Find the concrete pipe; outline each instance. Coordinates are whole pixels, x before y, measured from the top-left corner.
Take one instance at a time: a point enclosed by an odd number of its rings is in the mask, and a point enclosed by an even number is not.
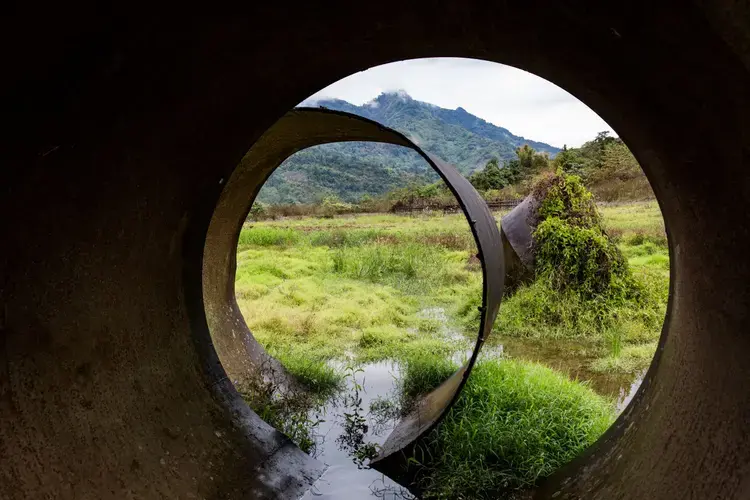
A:
[[[310,108],[298,108],[289,112],[271,127],[250,149],[228,181],[220,197],[209,226],[204,250],[203,281],[203,299],[213,347],[227,375],[215,364],[211,368],[225,386],[228,380],[240,388],[260,372],[281,386],[294,384],[281,365],[267,354],[248,328],[236,302],[234,290],[237,244],[243,224],[254,200],[267,178],[291,155],[305,148],[325,143],[349,141],[370,141],[397,145],[414,150],[438,173],[457,199],[466,217],[477,245],[484,283],[478,333],[472,356],[450,377],[436,389],[420,399],[413,410],[396,426],[373,461],[373,467],[397,477],[405,469],[407,452],[437,424],[456,400],[472,369],[486,339],[490,334],[500,305],[504,283],[503,250],[497,224],[487,205],[466,178],[450,165],[424,151],[402,134],[370,120],[346,113]],[[252,437],[262,442],[269,433],[265,426],[248,427]],[[227,388],[220,395],[236,407],[244,407],[243,403]],[[323,466],[310,464],[313,474]],[[213,351],[208,347],[206,354],[214,360]]]
[[[631,147],[651,182],[664,214],[671,247],[672,276],[668,316],[656,358],[639,392],[615,424],[594,446],[538,487],[537,498],[750,498],[750,403],[749,324],[750,176],[750,12],[743,2],[582,2],[450,2],[427,8],[404,4],[353,5],[332,12],[312,4],[293,11],[286,6],[260,4],[244,15],[221,20],[206,13],[185,20],[135,8],[55,12],[52,4],[3,20],[3,111],[0,281],[0,498],[295,498],[319,475],[320,467],[237,402],[211,339],[203,296],[203,258],[209,225],[225,183],[256,140],[294,105],[335,80],[374,65],[415,57],[463,56],[511,64],[543,76],[576,95],[604,118]]]

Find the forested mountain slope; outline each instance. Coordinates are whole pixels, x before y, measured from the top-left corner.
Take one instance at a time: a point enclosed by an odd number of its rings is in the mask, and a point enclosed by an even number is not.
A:
[[[272,176],[261,192],[259,200],[271,203],[313,202],[327,196],[334,195],[346,201],[356,201],[364,195],[377,195],[414,182],[432,182],[438,178],[417,154],[404,148],[390,145],[357,142],[322,145],[299,152],[285,162]],[[403,92],[386,92],[360,107],[339,99],[316,101],[315,106],[352,113],[368,118],[400,131],[426,150],[453,164],[466,175],[480,169],[493,157],[508,160],[515,158],[515,148],[527,144],[539,152],[547,152],[552,156],[560,150],[550,145],[521,137],[472,115],[462,108],[451,110],[415,100]]]

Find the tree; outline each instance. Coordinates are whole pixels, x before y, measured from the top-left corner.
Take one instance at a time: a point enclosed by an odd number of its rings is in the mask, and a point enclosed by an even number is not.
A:
[[[581,176],[583,173],[583,161],[578,150],[576,149],[568,149],[566,144],[564,145],[562,150],[558,153],[553,161],[553,165],[567,174],[571,174]]]
[[[534,172],[539,165],[544,162],[544,157],[537,158],[537,154],[533,148],[526,144],[521,147],[516,148],[515,152],[523,172]]]
[[[520,170],[524,179],[538,173],[549,166],[549,156],[545,153],[538,153],[527,144],[523,145],[515,150],[520,166]]]
[[[618,140],[618,139],[609,135],[611,133],[608,131],[602,131],[597,133],[597,135],[594,141],[600,148],[602,150],[609,144]]]
[[[501,189],[510,183],[511,179],[507,178],[509,173],[506,169],[508,167],[500,168],[499,163],[497,158],[493,158],[486,163],[484,169],[471,175],[469,179],[473,186],[479,191],[486,191],[492,189]]]
[[[516,149],[517,158],[509,161],[500,167],[497,158],[492,158],[482,171],[476,172],[468,179],[478,191],[498,190],[510,185],[515,184],[533,176],[549,167],[549,156],[545,153],[538,153],[527,144]]]
[[[618,139],[606,145],[603,151],[602,158],[602,165],[600,169],[600,175],[605,178],[613,179],[626,180],[634,178],[643,175],[641,168],[634,156],[627,147],[621,140]]]

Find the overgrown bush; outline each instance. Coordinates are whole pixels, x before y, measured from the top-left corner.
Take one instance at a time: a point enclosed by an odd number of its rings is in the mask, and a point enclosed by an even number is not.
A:
[[[347,213],[352,213],[354,209],[353,205],[342,201],[335,197],[325,197],[321,203],[322,217],[331,218],[337,215]]]
[[[609,300],[615,298],[625,298],[633,292],[634,286],[626,263],[619,250],[598,227],[583,227],[572,225],[557,217],[552,217],[540,223],[534,234],[536,249],[536,275],[554,289],[560,291],[574,290],[588,300],[603,296]]]
[[[599,314],[606,315],[608,308],[620,305],[627,301],[638,301],[641,297],[639,285],[633,277],[621,252],[604,231],[601,218],[591,195],[577,176],[559,173],[539,183],[535,190],[535,195],[540,202],[538,210],[538,224],[533,235],[535,251],[535,277],[557,292],[572,292],[579,295],[584,302],[594,304],[600,309]]]
[[[614,353],[620,353],[620,348],[613,349],[612,332],[619,331],[623,322],[639,325],[645,333],[642,340],[649,340],[658,335],[659,322],[663,320],[666,291],[652,282],[660,281],[641,273],[637,276],[633,275],[623,254],[602,227],[602,220],[592,196],[578,177],[560,172],[543,178],[534,188],[535,197],[539,200],[536,229],[533,234],[535,251],[535,268],[534,281],[516,290],[503,302],[495,330],[505,335],[531,337],[561,338],[586,337],[598,339]],[[463,311],[465,320],[470,324],[476,323],[478,316],[468,302]]]

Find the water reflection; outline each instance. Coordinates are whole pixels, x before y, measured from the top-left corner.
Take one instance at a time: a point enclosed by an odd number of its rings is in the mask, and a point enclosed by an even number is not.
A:
[[[346,500],[363,498],[400,499],[415,499],[407,490],[377,471],[366,468],[366,461],[376,453],[379,446],[383,444],[400,417],[400,407],[398,403],[398,382],[400,371],[398,364],[390,361],[362,365],[358,368],[335,366],[346,371],[346,387],[341,394],[329,400],[325,407],[314,411],[309,417],[313,420],[321,419],[315,437],[316,458],[330,466],[303,499],[318,498],[334,500]]]
[[[399,392],[399,380],[402,374],[399,364],[390,360],[353,367],[337,362],[334,367],[346,373],[346,387],[322,407],[309,413],[310,421],[319,421],[314,436],[315,457],[330,466],[303,499],[318,498],[336,500],[367,498],[398,499],[415,499],[410,492],[379,472],[369,469],[366,465],[385,441],[402,416],[402,399]],[[596,374],[588,369],[593,355],[589,346],[571,341],[541,342],[513,339],[502,339],[502,343],[497,342],[482,351],[481,358],[516,357],[539,362],[563,372],[571,378],[586,381],[599,393],[611,397],[616,403],[618,413],[623,411],[635,394],[646,372],[635,375]],[[472,353],[469,349],[457,351],[455,361],[461,362]],[[430,311],[430,317],[439,319],[440,311]]]
[[[621,387],[617,401],[616,408],[617,414],[622,413],[627,406],[634,397],[644,378],[647,370],[642,370],[632,382],[629,387]]]

